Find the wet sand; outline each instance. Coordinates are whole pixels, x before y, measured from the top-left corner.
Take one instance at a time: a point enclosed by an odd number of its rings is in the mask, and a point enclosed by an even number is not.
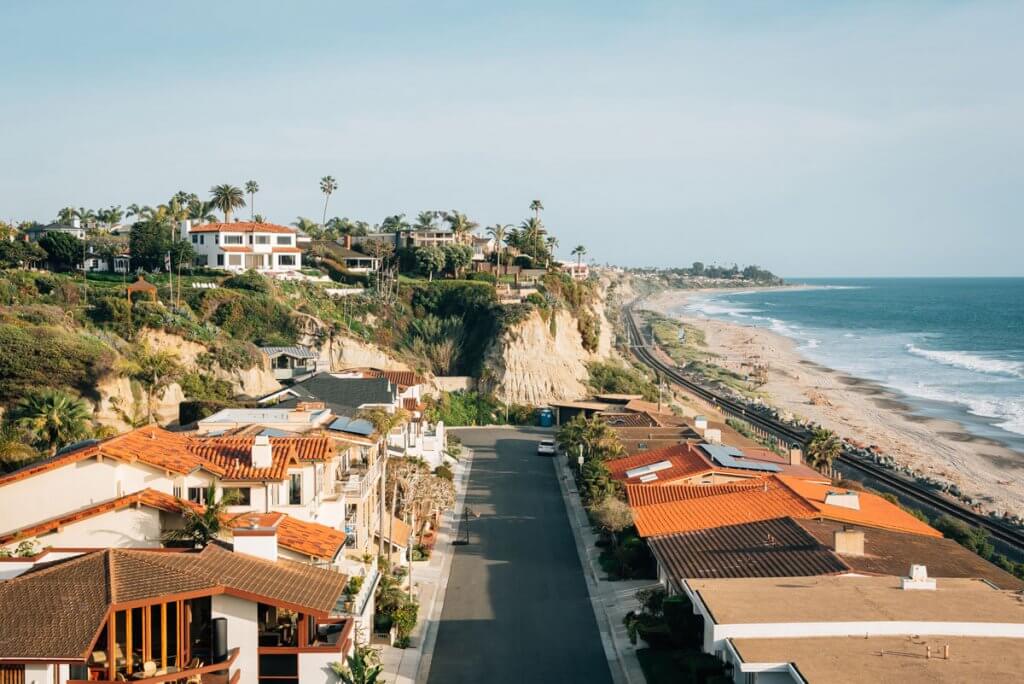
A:
[[[760,390],[770,397],[770,403],[782,412],[814,421],[857,443],[876,446],[887,455],[922,474],[954,483],[987,511],[1019,513],[1024,496],[1024,456],[996,441],[972,435],[958,422],[924,416],[914,412],[903,396],[874,382],[842,373],[806,359],[800,355],[793,340],[768,330],[690,316],[678,316],[672,313],[697,291],[676,290],[660,293],[648,298],[642,306],[667,316],[679,318],[704,331],[709,353],[719,354],[718,365],[743,373],[741,366],[755,356],[769,365],[768,381]]]

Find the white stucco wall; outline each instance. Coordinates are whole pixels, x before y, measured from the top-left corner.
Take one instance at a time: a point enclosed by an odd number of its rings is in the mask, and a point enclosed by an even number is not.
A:
[[[74,548],[95,547],[160,547],[161,530],[160,511],[147,507],[129,507],[82,520],[66,526],[56,532],[38,537],[38,542],[42,546]]]
[[[34,475],[0,487],[0,532],[11,531],[144,489],[151,488],[171,494],[174,478],[168,478],[165,473],[141,464],[124,463],[110,459],[89,459]]]
[[[332,684],[338,681],[328,663],[344,661],[339,649],[339,653],[300,653],[298,659],[299,681],[303,684]]]
[[[258,636],[257,603],[226,595],[214,595],[212,599],[212,617],[227,617],[228,649],[239,648],[240,652],[234,668],[240,670],[240,684],[258,684]]]
[[[57,665],[49,664],[30,664],[25,666],[25,684],[50,684],[54,681]]]

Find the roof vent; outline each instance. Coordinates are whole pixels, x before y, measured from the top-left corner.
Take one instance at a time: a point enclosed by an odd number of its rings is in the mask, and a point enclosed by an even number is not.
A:
[[[854,491],[838,492],[830,491],[825,494],[824,504],[832,505],[854,510],[860,510],[859,497],[858,493]]]
[[[910,569],[909,577],[901,579],[901,588],[904,590],[929,590],[934,591],[936,588],[936,580],[928,577],[926,565],[913,564]]]
[[[269,468],[272,464],[272,449],[268,435],[257,435],[254,439],[251,455],[251,460],[253,468]]]
[[[694,427],[699,430],[705,430],[708,426],[708,420],[706,416],[699,415],[694,418]]]
[[[863,531],[855,530],[846,528],[841,530],[836,530],[833,535],[834,549],[837,554],[852,556],[864,556],[864,548],[865,536]]]

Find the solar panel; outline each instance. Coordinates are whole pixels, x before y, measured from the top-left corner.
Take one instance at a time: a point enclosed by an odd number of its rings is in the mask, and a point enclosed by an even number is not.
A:
[[[285,437],[295,433],[273,428],[265,428],[258,434],[270,437]]]
[[[373,425],[369,421],[362,419],[354,419],[347,417],[339,417],[329,425],[329,430],[341,431],[366,436],[371,435],[374,431]]]
[[[732,446],[702,443],[698,446],[718,465],[722,467],[768,472],[780,472],[781,468],[775,464],[745,459],[742,451]]]
[[[638,467],[627,470],[625,474],[627,478],[632,478],[645,476],[659,471],[668,469],[672,467],[672,463],[667,460],[666,460]]]

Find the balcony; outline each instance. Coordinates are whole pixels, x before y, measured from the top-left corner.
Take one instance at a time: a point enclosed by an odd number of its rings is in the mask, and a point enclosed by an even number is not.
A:
[[[369,495],[379,479],[383,468],[383,460],[379,459],[372,465],[365,469],[354,467],[349,469],[346,480],[339,484],[341,493],[351,499],[363,500]]]
[[[68,680],[68,684],[86,684],[98,682],[105,684],[115,684],[119,682],[128,681],[156,684],[167,682],[179,682],[191,684],[236,684],[240,677],[240,670],[230,671],[240,652],[237,647],[228,652],[228,658],[224,661],[216,664],[204,665],[198,659],[194,659],[185,669],[179,670],[172,666],[164,670],[159,668],[151,661],[143,665],[143,669],[132,674],[129,678],[125,678],[121,674],[117,680],[100,679],[78,680]]]
[[[341,615],[361,616],[374,592],[380,575],[377,559],[375,557],[369,566],[347,562],[340,570],[348,573],[350,577],[363,577],[359,591],[354,595],[345,594],[339,601],[332,614]]]

